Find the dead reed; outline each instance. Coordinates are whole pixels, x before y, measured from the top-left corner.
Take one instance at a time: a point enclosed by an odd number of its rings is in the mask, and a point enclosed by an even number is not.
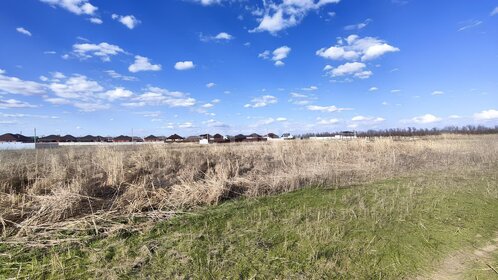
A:
[[[167,217],[170,213],[238,197],[254,197],[290,191],[311,185],[319,185],[339,187],[417,172],[466,169],[495,165],[498,161],[498,136],[441,136],[409,141],[395,141],[389,138],[369,140],[315,142],[311,141],[293,141],[273,143],[233,144],[208,146],[168,145],[146,145],[138,147],[101,147],[9,152],[0,152],[0,227],[4,240],[13,235],[20,236],[46,232],[58,227],[71,230],[86,229],[109,232],[112,227],[112,217]]]

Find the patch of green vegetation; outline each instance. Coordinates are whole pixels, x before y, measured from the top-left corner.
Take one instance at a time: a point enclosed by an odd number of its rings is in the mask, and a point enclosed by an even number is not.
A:
[[[487,174],[437,174],[388,180],[344,189],[309,188],[285,194],[255,199],[240,199],[175,217],[159,224],[149,232],[117,235],[78,246],[58,246],[48,250],[26,248],[4,244],[0,246],[0,277],[13,277],[17,275],[32,278],[121,278],[130,279],[143,278],[160,279],[183,278],[255,278],[259,279],[278,278],[398,279],[413,276],[432,269],[450,252],[463,247],[478,246],[477,233],[485,239],[492,239],[498,229],[498,184],[494,172]]]

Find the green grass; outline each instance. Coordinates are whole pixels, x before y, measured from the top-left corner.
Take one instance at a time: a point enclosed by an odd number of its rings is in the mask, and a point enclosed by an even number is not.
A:
[[[343,189],[309,188],[286,194],[256,199],[241,199],[197,210],[191,214],[181,215],[159,224],[146,233],[126,233],[77,245],[59,246],[49,249],[30,249],[20,246],[0,245],[0,278],[19,275],[31,278],[76,278],[81,279],[98,278],[205,279],[234,278],[247,279],[290,278],[321,279],[326,278],[349,279],[400,279],[415,276],[431,270],[449,253],[457,249],[481,245],[479,240],[493,239],[498,228],[498,185],[495,170],[486,173],[446,174],[435,174],[394,179]],[[477,233],[483,237],[476,239]]]

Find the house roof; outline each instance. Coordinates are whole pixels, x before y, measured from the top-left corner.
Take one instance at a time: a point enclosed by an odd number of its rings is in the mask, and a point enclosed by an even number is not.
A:
[[[174,134],[170,136],[166,139],[173,140],[180,140],[185,139],[177,134]]]
[[[121,141],[119,140],[131,141],[132,139],[132,137],[123,135],[121,135],[119,136],[112,139],[114,140],[116,140]]]
[[[246,136],[242,134],[239,134],[233,137],[236,139],[243,139],[248,138]]]
[[[266,136],[270,138],[279,138],[279,136],[273,133],[268,133]]]
[[[253,134],[248,135],[248,137],[257,138],[261,138],[262,136],[256,133],[251,133]]]
[[[66,141],[76,141],[77,139],[77,138],[71,135],[66,135],[62,137],[61,136],[61,140]]]
[[[223,135],[216,133],[218,134],[213,135],[213,138],[224,138]]]
[[[37,140],[44,142],[42,141],[60,141],[61,139],[60,135],[47,135],[49,136],[42,137]]]
[[[144,138],[146,140],[159,140],[159,137],[157,137],[153,135],[150,135]]]
[[[29,137],[19,134],[5,133],[7,134],[0,135],[0,141],[15,141],[22,142],[31,141],[33,140]]]

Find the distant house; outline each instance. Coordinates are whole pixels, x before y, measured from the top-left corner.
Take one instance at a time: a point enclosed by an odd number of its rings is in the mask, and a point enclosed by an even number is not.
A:
[[[334,136],[337,138],[344,139],[353,139],[357,138],[356,133],[357,132],[351,131],[343,131],[338,134]]]
[[[50,143],[61,142],[61,138],[62,139],[60,135],[51,135],[43,137],[37,139],[37,142],[44,143]]]
[[[146,142],[161,142],[161,139],[160,138],[153,135],[150,135],[144,138],[145,143]]]
[[[199,143],[199,142],[202,138],[199,136],[191,136],[187,137],[184,141],[184,142]]]
[[[239,134],[235,136],[234,135],[233,140],[236,142],[240,142],[245,141],[247,137],[246,136],[242,134]]]
[[[5,133],[7,134],[0,135],[0,142],[16,142],[31,143],[33,142],[33,138],[29,137],[19,134]]]
[[[295,139],[295,137],[289,133],[286,133],[282,134],[281,138],[285,140],[291,140]]]
[[[113,138],[113,142],[121,143],[126,142],[132,142],[132,137],[128,136],[120,135],[120,136]]]
[[[77,141],[80,142],[107,142],[107,138],[101,136],[97,136],[88,135],[81,137],[77,138]]]
[[[184,140],[185,139],[177,134],[174,134],[166,138],[166,142],[183,142]]]
[[[209,139],[212,141],[216,143],[221,143],[226,141],[224,140],[226,140],[224,136],[220,134],[216,134],[214,135]]]
[[[77,142],[77,138],[71,135],[66,135],[60,138],[60,142]]]
[[[262,136],[256,133],[251,133],[253,134],[248,135],[245,140],[246,141],[266,141],[266,139]]]
[[[274,139],[278,139],[281,138],[277,135],[273,133],[269,133],[264,137],[267,138]]]

